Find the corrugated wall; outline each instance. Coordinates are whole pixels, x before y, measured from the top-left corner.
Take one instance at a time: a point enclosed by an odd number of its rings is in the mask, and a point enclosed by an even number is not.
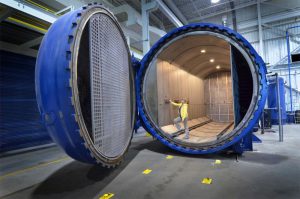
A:
[[[1,64],[0,71],[0,92],[1,96],[0,101],[0,152],[2,152],[45,144],[52,142],[50,137],[47,132],[40,119],[40,115],[38,110],[35,93],[35,82],[34,78],[35,64],[35,59],[30,57],[15,54],[3,51],[0,51],[0,58]]]
[[[287,56],[287,47],[285,33],[286,29],[289,27],[300,25],[300,22],[291,22],[287,24],[283,21],[281,21],[271,24],[267,24],[270,26],[274,26],[274,28],[268,28],[264,27],[263,30],[264,49],[265,59],[264,57],[265,62],[271,64],[269,65],[273,65],[275,64]],[[253,46],[258,52],[259,50],[258,30],[254,30],[253,31],[247,32],[241,32],[241,33]],[[298,47],[299,47],[300,39],[300,28],[296,29],[293,29],[289,31],[293,36],[292,35],[292,40],[290,40],[290,45],[291,51],[292,51]],[[298,43],[294,41],[297,39]]]
[[[157,63],[157,74],[158,106],[158,122],[160,126],[164,126],[173,123],[174,118],[178,117],[178,108],[171,105],[165,103],[165,99],[170,99],[174,100],[178,99],[189,99],[189,119],[198,118],[204,116],[205,109],[204,108],[204,97],[203,95],[204,91],[204,87],[203,80],[185,71],[177,66],[170,64],[166,61],[158,60]]]
[[[271,23],[266,24],[268,27],[264,26],[263,27],[264,52],[265,56],[264,60],[271,65],[275,64],[282,59],[286,57],[287,53],[287,49],[285,35],[286,28],[298,25],[300,25],[300,21],[293,19],[285,19],[287,20],[278,21]],[[291,9],[299,5],[299,2],[291,0],[287,2],[283,1],[270,1],[275,5],[267,5],[262,3],[261,8],[262,18],[267,17],[271,15],[275,15],[277,13],[286,12],[285,7],[290,7]],[[239,24],[248,23],[249,21],[258,20],[257,9],[257,5],[254,5],[236,10],[236,17],[238,28]],[[239,28],[238,32],[242,34],[253,46],[259,53],[259,46],[258,27],[256,26],[241,30]],[[203,22],[209,22],[218,24],[222,24],[222,17],[227,17],[227,26],[232,28],[232,12],[221,14],[216,16],[204,19]],[[299,47],[300,37],[300,29],[289,30],[290,32],[298,37],[298,43],[291,41],[291,50]],[[267,28],[272,26],[275,28]]]
[[[206,115],[213,120],[219,122],[228,122],[233,121],[233,106],[232,85],[232,81],[230,72],[219,72],[209,75],[204,81],[204,91],[205,101]]]

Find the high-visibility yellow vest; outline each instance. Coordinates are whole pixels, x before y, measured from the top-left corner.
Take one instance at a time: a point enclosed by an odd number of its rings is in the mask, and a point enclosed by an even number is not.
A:
[[[181,107],[179,109],[179,114],[182,120],[183,120],[188,117],[188,104],[186,103],[176,103],[172,101],[170,102],[175,106]]]

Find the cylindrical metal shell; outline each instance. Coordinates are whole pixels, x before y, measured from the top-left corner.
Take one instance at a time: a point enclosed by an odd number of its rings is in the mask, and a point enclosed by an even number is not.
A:
[[[173,30],[160,39],[141,60],[140,67],[136,80],[137,90],[137,104],[141,120],[145,129],[165,145],[171,148],[185,153],[194,154],[205,154],[217,152],[235,144],[243,139],[253,128],[259,119],[265,104],[267,92],[266,73],[265,63],[248,41],[239,34],[229,28],[218,25],[206,23],[198,23],[184,26]],[[228,42],[240,51],[241,51],[250,64],[249,68],[253,81],[253,91],[251,103],[247,112],[239,124],[234,128],[232,132],[213,142],[201,143],[202,144],[189,143],[188,141],[182,142],[167,135],[161,130],[160,126],[156,125],[151,117],[147,108],[147,102],[145,99],[145,93],[147,93],[144,86],[147,80],[145,77],[151,64],[156,62],[160,53],[178,39],[190,36],[191,35],[211,35],[215,37],[221,38]]]

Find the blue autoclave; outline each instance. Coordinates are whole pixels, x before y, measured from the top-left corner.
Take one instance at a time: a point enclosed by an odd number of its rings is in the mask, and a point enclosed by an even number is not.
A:
[[[206,23],[200,23],[190,24],[173,30],[158,40],[140,62],[131,58],[125,37],[116,19],[111,12],[98,4],[90,4],[85,7],[68,13],[57,20],[50,28],[44,38],[39,51],[36,67],[36,90],[39,109],[48,131],[53,139],[68,155],[77,160],[92,164],[101,163],[107,166],[113,166],[120,163],[131,142],[131,138],[137,123],[142,125],[145,129],[166,146],[181,152],[191,154],[203,154],[214,153],[231,147],[237,151],[241,151],[249,141],[253,128],[259,119],[266,101],[267,91],[265,63],[248,41],[239,34],[229,28],[218,25]],[[234,125],[230,131],[227,128],[210,141],[192,142],[180,140],[165,133],[152,117],[148,108],[145,86],[148,81],[146,77],[151,67],[166,49],[173,45],[193,51],[194,46],[187,45],[200,45],[192,39],[200,37],[208,39],[226,45],[226,53],[230,53],[231,58],[230,63],[232,73],[234,110]],[[188,42],[180,46],[177,42],[187,38]],[[220,48],[218,52],[224,51]]]
[[[268,108],[270,108],[271,114],[271,120],[272,124],[278,124],[278,110],[276,109],[277,107],[278,102],[277,97],[277,84],[276,79],[275,77],[271,77],[267,79],[269,83],[268,88],[268,100],[267,98],[268,104]],[[284,81],[282,77],[278,77],[279,92],[280,100],[280,104],[282,116],[282,123],[285,124],[287,119],[286,107],[285,100],[285,88]]]

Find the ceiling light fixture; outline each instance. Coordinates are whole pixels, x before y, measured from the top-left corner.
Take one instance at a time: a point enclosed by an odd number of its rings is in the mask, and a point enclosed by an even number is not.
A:
[[[216,60],[213,59],[208,60],[212,63]]]
[[[216,69],[220,69],[221,68],[219,64],[218,66],[217,64]]]
[[[211,0],[211,3],[217,3],[221,0]]]
[[[204,49],[203,49],[199,52],[204,53],[207,51]]]

